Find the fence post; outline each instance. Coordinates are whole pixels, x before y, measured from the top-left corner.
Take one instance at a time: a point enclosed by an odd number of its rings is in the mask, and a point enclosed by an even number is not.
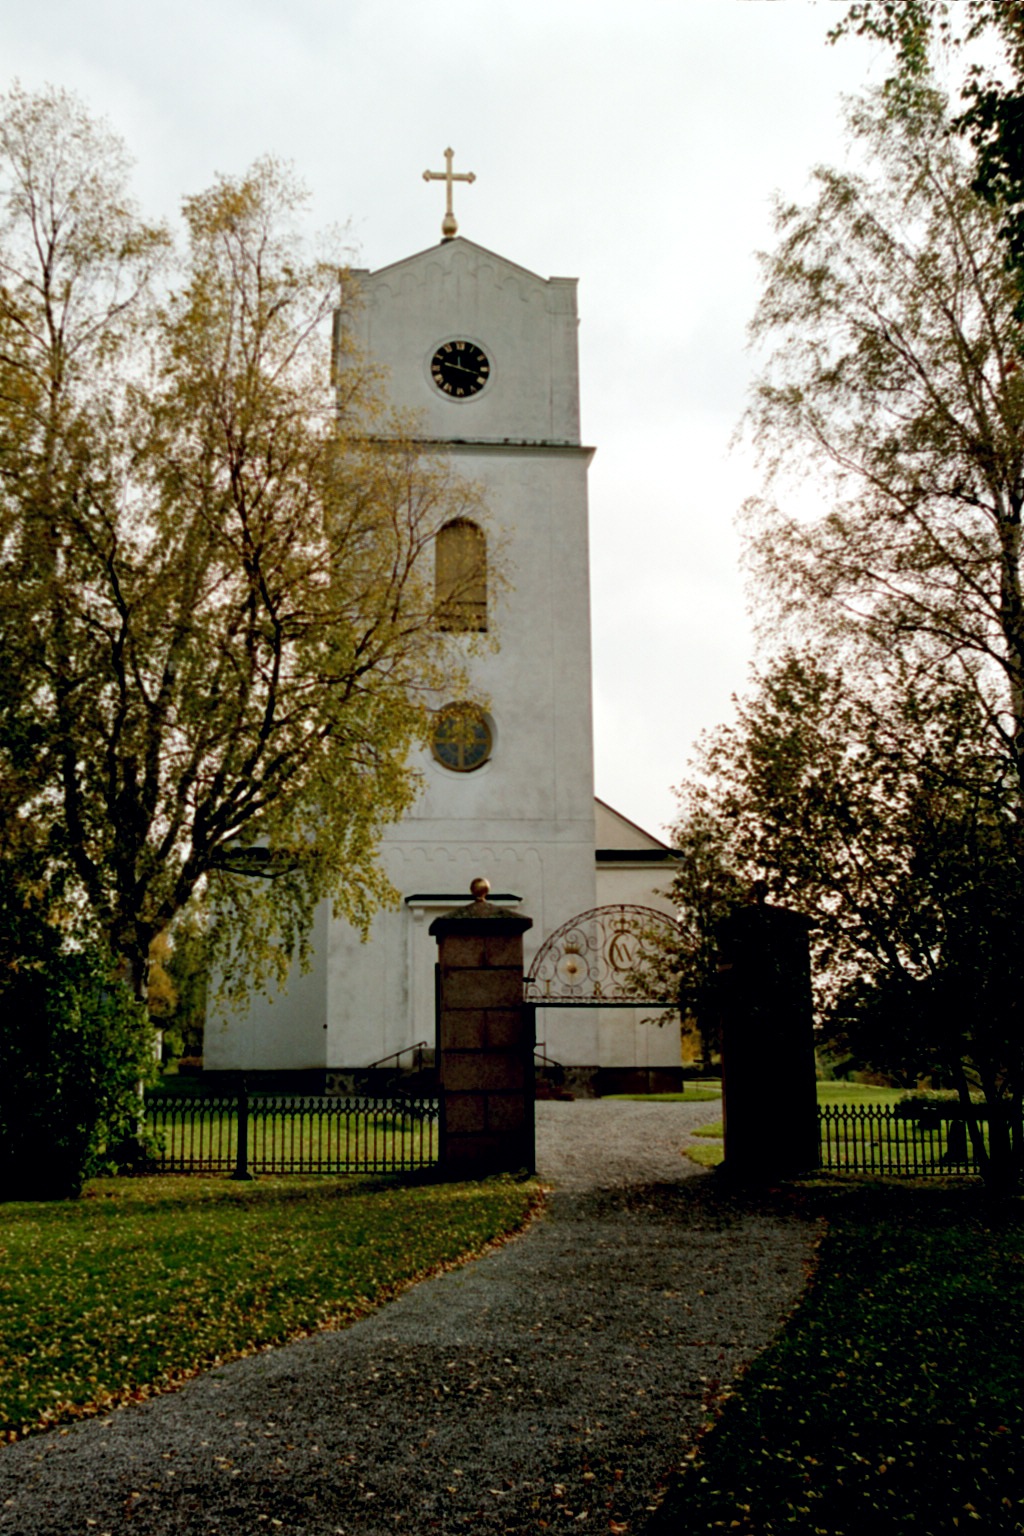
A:
[[[244,1073],[239,1075],[237,1094],[237,1137],[236,1166],[231,1178],[237,1181],[252,1181],[253,1177],[248,1166],[249,1103]]]
[[[434,967],[435,1069],[438,1086],[438,1164],[443,1168],[448,1162],[446,1099],[441,1083],[442,1050],[441,985],[441,962],[436,961]]]
[[[536,1134],[535,1119],[536,1089],[534,1080],[536,1043],[536,1004],[524,1002],[522,1011],[523,1029],[523,1050],[528,1062],[528,1081],[524,1130],[524,1143],[531,1155],[527,1170],[532,1174],[536,1174]]]

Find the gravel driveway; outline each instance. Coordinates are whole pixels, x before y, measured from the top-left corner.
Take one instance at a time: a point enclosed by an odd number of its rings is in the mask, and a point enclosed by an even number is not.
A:
[[[539,1176],[565,1190],[580,1190],[643,1183],[674,1183],[699,1175],[700,1168],[680,1154],[693,1130],[721,1118],[721,1102],[665,1103],[618,1100],[585,1099],[567,1103],[541,1102],[536,1105],[536,1151]]]
[[[767,1344],[800,1296],[817,1227],[789,1211],[730,1199],[679,1152],[689,1130],[716,1116],[716,1105],[666,1105],[581,1101],[538,1105],[538,1168],[556,1187],[545,1213],[526,1233],[477,1261],[417,1286],[370,1318],[209,1372],[178,1392],[0,1450],[0,1533],[4,1536],[165,1536],[176,1532],[245,1536],[281,1530],[292,1536],[524,1535],[552,1527],[607,1532],[613,1523],[639,1536],[658,1491],[724,1383]]]

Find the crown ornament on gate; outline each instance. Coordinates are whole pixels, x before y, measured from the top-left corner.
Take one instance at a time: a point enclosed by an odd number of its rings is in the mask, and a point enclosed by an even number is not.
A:
[[[579,914],[550,935],[536,955],[524,985],[525,1000],[542,1006],[563,1007],[611,1006],[668,1008],[676,1006],[679,998],[663,994],[664,984],[645,974],[645,960],[656,952],[659,944],[678,944],[678,921],[663,911],[632,904],[602,906]]]

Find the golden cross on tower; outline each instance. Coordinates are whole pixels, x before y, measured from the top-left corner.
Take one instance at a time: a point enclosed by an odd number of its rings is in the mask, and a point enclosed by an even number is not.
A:
[[[423,176],[424,181],[441,180],[446,182],[447,199],[445,216],[442,223],[442,236],[444,240],[452,239],[457,233],[457,222],[454,216],[452,202],[454,181],[472,183],[476,180],[475,173],[454,173],[452,169],[453,150],[449,148],[445,150],[446,170],[441,172],[424,171]]]

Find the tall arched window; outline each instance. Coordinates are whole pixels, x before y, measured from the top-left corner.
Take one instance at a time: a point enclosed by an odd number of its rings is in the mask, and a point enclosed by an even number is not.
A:
[[[435,594],[439,628],[452,632],[487,631],[487,556],[486,537],[482,529],[471,520],[457,519],[441,527],[436,538]]]

